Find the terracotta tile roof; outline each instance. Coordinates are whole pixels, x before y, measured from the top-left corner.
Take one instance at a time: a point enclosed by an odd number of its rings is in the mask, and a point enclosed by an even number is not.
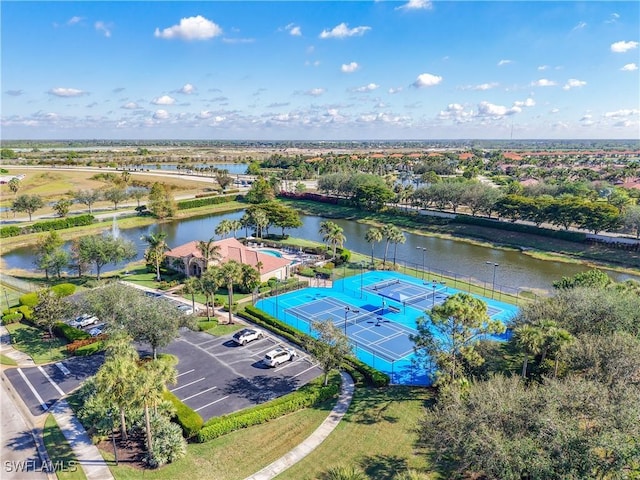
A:
[[[467,160],[474,157],[474,154],[472,153],[462,153],[459,155],[459,159],[462,160]]]
[[[262,265],[260,271],[264,274],[282,268],[291,263],[288,259],[276,257],[271,255],[264,254],[247,248],[235,238],[229,238],[214,242],[214,245],[219,246],[220,263],[224,263],[231,260],[234,260],[242,264],[250,265],[257,268],[257,263],[261,261]],[[198,258],[203,258],[202,253],[197,249],[198,241],[192,241],[165,252],[167,257],[180,258],[191,256]]]

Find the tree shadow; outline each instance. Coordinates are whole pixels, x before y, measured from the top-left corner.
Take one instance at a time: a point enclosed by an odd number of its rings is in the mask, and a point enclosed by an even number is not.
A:
[[[6,448],[16,452],[20,451],[33,450],[35,455],[35,449],[34,440],[32,434],[29,430],[24,430],[13,434],[15,435],[9,438],[8,437],[5,432],[3,435],[3,441]]]
[[[299,381],[291,377],[271,377],[264,375],[259,375],[251,378],[246,378],[242,377],[234,379],[225,386],[224,392],[229,395],[233,394],[242,396],[255,404],[264,402],[295,390],[299,385]]]
[[[395,402],[408,401],[422,401],[425,406],[432,401],[433,396],[430,389],[429,394],[425,396],[425,389],[417,387],[393,386],[385,388],[359,388],[355,391],[358,398],[352,405],[347,416],[345,417],[345,421],[364,424],[368,425],[383,422],[395,423],[400,419],[388,411],[390,406]]]
[[[380,455],[376,455],[372,456],[367,456],[360,461],[360,465],[368,476],[373,479],[380,480],[392,480],[399,472],[406,471],[408,467],[406,460],[407,459],[396,456]]]

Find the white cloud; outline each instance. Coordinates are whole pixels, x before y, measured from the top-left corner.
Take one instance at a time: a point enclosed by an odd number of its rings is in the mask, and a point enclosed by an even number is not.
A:
[[[560,109],[558,108],[554,108],[550,110],[551,115],[552,114],[559,113],[560,111]]]
[[[538,80],[531,83],[531,86],[544,87],[548,87],[557,85],[558,84],[554,81],[543,78]]]
[[[550,67],[547,65],[540,65],[542,66],[538,66],[537,69],[539,71],[544,71],[548,69]]]
[[[604,22],[605,23],[616,23],[620,16],[618,13],[612,13],[609,18],[609,19]]]
[[[94,25],[95,29],[106,37],[109,38],[111,37],[111,26],[107,25],[105,22],[101,21],[97,21]]]
[[[518,101],[514,102],[514,106],[517,107],[531,107],[535,106],[535,102],[534,99],[530,98],[528,98],[524,101]]]
[[[307,95],[312,96],[318,97],[316,96],[320,96],[325,93],[325,89],[323,88],[314,88],[310,90],[304,92],[306,96]]]
[[[77,16],[73,16],[67,21],[67,25],[74,25],[80,23],[83,19],[83,17]]]
[[[590,121],[592,119],[592,115],[590,114],[584,114],[580,119],[581,122],[586,121]]]
[[[362,26],[356,27],[349,29],[347,24],[343,22],[335,27],[331,30],[323,30],[320,35],[320,39],[337,38],[343,38],[355,36],[361,36],[363,35],[372,28],[368,26]]]
[[[576,79],[569,79],[566,84],[562,87],[564,91],[565,90],[569,90],[572,88],[579,88],[586,85],[587,83],[588,82]]]
[[[442,120],[452,120],[459,123],[470,120],[473,116],[473,110],[466,111],[462,105],[458,103],[452,103],[447,106],[446,110],[441,110],[438,115],[438,118]]]
[[[353,91],[359,93],[364,93],[373,91],[379,88],[379,85],[378,85],[374,83],[369,83],[369,84],[362,86],[354,88]]]
[[[428,0],[410,0],[405,4],[401,6],[397,7],[396,6],[396,10],[429,10],[433,8],[432,2]]]
[[[357,62],[351,62],[348,64],[342,64],[341,69],[342,73],[352,73],[358,70],[360,67]]]
[[[201,111],[197,116],[196,114],[196,118],[201,119],[207,119],[212,117],[213,115],[213,113],[209,111]]]
[[[572,29],[573,31],[582,29],[586,27],[587,25],[587,23],[583,21],[581,21]]]
[[[612,52],[617,53],[624,53],[630,50],[634,49],[638,47],[639,43],[635,41],[621,41],[613,43],[610,47]]]
[[[622,109],[615,111],[611,112],[607,112],[603,115],[607,118],[618,118],[630,116],[636,116],[640,114],[640,110],[636,109]]]
[[[186,83],[182,88],[178,90],[178,92],[184,94],[189,95],[195,92],[196,89],[195,88],[192,84],[188,83]]]
[[[224,38],[221,40],[225,43],[230,44],[247,44],[252,43],[256,40],[252,38]]]
[[[490,102],[483,101],[478,104],[478,116],[499,117],[511,115],[521,112],[521,108],[516,106],[509,108],[502,106],[489,103]]]
[[[403,87],[390,87],[388,91],[389,94],[395,94],[400,92],[403,91]]]
[[[163,95],[165,96],[158,97],[154,99],[153,99],[151,103],[157,105],[172,105],[175,103],[175,99],[167,95]]]
[[[312,66],[317,67],[322,63],[318,60],[316,60],[312,62],[310,61],[305,61],[305,66]]]
[[[434,75],[427,73],[423,73],[418,76],[416,80],[412,85],[417,88],[424,88],[433,86],[437,85],[442,82],[443,78],[440,76]]]
[[[135,102],[129,102],[125,104],[120,108],[132,110],[142,108]]]
[[[460,88],[464,90],[485,91],[494,88],[498,87],[500,85],[496,82],[489,82],[491,83],[486,83],[475,85],[468,85]]]
[[[302,36],[302,34],[301,27],[292,23],[285,26],[285,30],[288,31],[291,36]]]
[[[157,120],[164,120],[169,118],[170,116],[169,112],[163,109],[159,109],[153,114],[153,118]]]
[[[82,96],[88,93],[80,89],[70,88],[57,87],[49,90],[49,94],[60,97],[73,97]]]
[[[630,63],[625,65],[620,69],[623,71],[633,71],[638,70],[638,65],[634,63]]]
[[[158,38],[169,39],[198,40],[204,40],[216,37],[223,33],[221,27],[200,15],[194,17],[182,18],[179,24],[161,30],[157,27],[153,35]]]
[[[501,66],[506,65],[513,63],[512,60],[506,59],[502,59],[498,62],[497,66]]]

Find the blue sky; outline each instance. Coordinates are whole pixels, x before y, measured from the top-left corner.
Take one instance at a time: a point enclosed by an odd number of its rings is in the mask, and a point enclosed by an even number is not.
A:
[[[129,2],[59,2],[1,1],[2,51],[2,139],[269,139],[273,140],[420,139],[640,138],[640,2],[475,2],[413,0],[400,2],[387,1]]]

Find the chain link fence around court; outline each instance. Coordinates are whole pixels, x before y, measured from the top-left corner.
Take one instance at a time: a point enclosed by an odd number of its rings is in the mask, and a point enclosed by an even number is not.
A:
[[[396,267],[395,271],[419,278],[426,282],[436,282],[440,284],[445,284],[455,289],[481,295],[487,298],[493,298],[500,300],[507,295],[515,298],[519,305],[521,301],[527,303],[531,300],[522,294],[527,290],[521,288],[495,283],[495,285],[490,281],[483,281],[470,276],[466,276],[452,271],[428,268],[422,269],[422,264],[415,263],[404,261],[396,261]],[[352,269],[361,269],[361,271],[369,271],[370,262],[366,261],[364,269],[361,264],[351,263]],[[350,293],[360,295],[360,292],[350,291]],[[337,270],[342,267],[336,267]]]
[[[37,285],[27,281],[13,277],[9,275],[0,272],[0,284],[5,285],[12,288],[26,293],[34,291],[38,289]]]

